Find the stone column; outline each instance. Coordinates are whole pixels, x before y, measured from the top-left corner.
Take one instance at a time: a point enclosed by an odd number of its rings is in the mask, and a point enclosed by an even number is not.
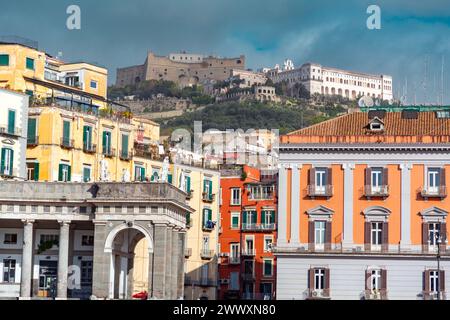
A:
[[[279,169],[278,193],[279,194],[278,203],[278,237],[277,244],[280,246],[287,244],[287,168],[282,164]]]
[[[400,249],[409,249],[411,244],[411,170],[413,166],[412,164],[400,164],[401,174],[401,232]]]
[[[349,163],[341,165],[344,170],[344,218],[343,235],[342,244],[343,248],[352,248],[353,244],[353,206],[354,178],[353,171],[355,167],[355,164]]]
[[[299,246],[300,232],[300,197],[301,199],[300,190],[300,171],[303,165],[294,165],[292,168],[291,191],[291,233],[290,244],[295,246]]]
[[[33,226],[34,220],[21,220],[24,224],[23,250],[22,255],[21,277],[20,292],[20,298],[26,299],[31,297],[31,288],[32,274],[33,242]]]
[[[59,221],[60,225],[59,247],[58,266],[58,271],[57,294],[57,298],[62,299],[67,299],[67,289],[68,267],[69,243],[69,237],[70,221]]]
[[[93,266],[92,294],[98,298],[107,298],[111,296],[113,292],[110,286],[112,283],[110,273],[113,268],[113,263],[111,248],[108,248],[107,252],[105,252],[105,243],[108,233],[108,229],[106,225],[106,221],[94,221],[95,228],[94,239]]]
[[[172,283],[172,260],[176,259],[175,258],[174,255],[175,253],[172,246],[173,245],[172,240],[172,229],[170,226],[166,228],[167,235],[166,248],[166,267],[165,276],[166,280],[165,289],[165,299],[170,299],[171,297]]]
[[[179,255],[184,255],[184,252],[181,252],[179,245],[178,228],[176,229],[172,229],[172,253],[171,274],[171,293],[170,298],[173,299],[177,299],[177,294],[178,274],[178,267]]]
[[[154,235],[153,268],[153,297],[157,299],[164,299],[166,290],[166,280],[167,260],[167,256],[171,254],[167,250],[167,243],[168,239],[167,224],[154,224]]]
[[[184,298],[184,287],[185,275],[184,264],[185,260],[184,256],[185,244],[185,237],[186,233],[184,230],[178,234],[179,248],[182,254],[179,256],[178,263],[177,287],[177,298]]]

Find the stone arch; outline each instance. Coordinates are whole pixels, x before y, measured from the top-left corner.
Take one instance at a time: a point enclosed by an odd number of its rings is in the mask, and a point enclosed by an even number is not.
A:
[[[117,226],[110,231],[105,241],[104,252],[112,253],[112,249],[114,240],[119,233],[123,230],[128,229],[135,229],[139,231],[144,235],[147,240],[149,253],[153,253],[153,239],[150,233],[147,229],[143,227],[138,224],[133,223],[131,227],[126,224],[122,224]]]

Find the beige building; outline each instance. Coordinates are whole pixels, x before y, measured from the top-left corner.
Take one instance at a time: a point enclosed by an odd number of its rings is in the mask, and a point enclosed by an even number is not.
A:
[[[182,86],[189,86],[201,83],[211,79],[219,81],[224,80],[229,78],[233,69],[245,70],[245,55],[235,58],[224,58],[194,54],[180,53],[172,53],[167,56],[158,56],[151,52],[149,52],[143,65],[134,66],[117,69],[116,86],[121,87],[138,83],[147,80],[165,80],[172,81]]]
[[[238,85],[242,88],[251,87],[254,85],[260,86],[265,84],[268,78],[265,74],[258,72],[251,71],[249,70],[233,69],[231,73],[232,78],[241,80],[243,82]]]

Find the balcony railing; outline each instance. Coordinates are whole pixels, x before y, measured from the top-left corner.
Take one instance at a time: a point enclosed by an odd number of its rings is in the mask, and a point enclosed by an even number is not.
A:
[[[11,179],[17,176],[17,173],[15,168],[11,168],[8,170],[7,171],[4,167],[3,170],[0,170],[0,177],[4,178],[5,179]]]
[[[74,139],[66,138],[68,137],[62,137],[60,142],[60,146],[63,148],[70,149],[74,148]]]
[[[206,192],[203,192],[202,195],[202,200],[205,202],[213,202],[215,198],[215,194],[211,194]]]
[[[39,136],[35,136],[31,137],[27,137],[27,146],[34,147],[32,146],[37,146],[39,143]]]
[[[96,153],[96,145],[94,144],[83,143],[83,152],[88,153]]]
[[[191,256],[192,254],[192,248],[185,248],[184,253],[185,257],[187,258]]]
[[[308,298],[311,299],[330,299],[330,290],[328,289],[317,290],[315,289],[308,289]]]
[[[202,249],[200,254],[202,259],[212,259],[214,255],[214,250],[204,249]]]
[[[190,191],[186,191],[187,195],[186,197],[187,199],[191,199],[193,195],[193,192],[195,191],[191,190]]]
[[[240,260],[241,261],[239,256],[230,256],[228,262],[228,263],[233,265],[238,264],[240,264]]]
[[[114,156],[116,153],[116,149],[112,148],[108,148],[110,149],[104,149],[102,150],[102,154],[106,157],[110,158]]]
[[[202,227],[203,231],[212,231],[214,228],[215,227],[215,223],[212,221],[206,221],[203,225]]]
[[[364,188],[364,195],[367,197],[387,197],[389,194],[389,189],[388,185],[376,186],[369,185],[365,185]]]
[[[243,255],[241,256],[255,256],[256,252],[255,249],[245,249],[247,250],[243,250],[241,254]]]
[[[308,185],[307,192],[308,196],[311,197],[331,197],[333,194],[333,186],[331,185],[319,186],[321,187],[314,185]]]
[[[385,290],[365,290],[364,294],[365,300],[386,300],[387,298],[387,291]]]
[[[131,161],[133,157],[133,151],[132,149],[130,153],[128,150],[121,150],[119,156],[120,160],[127,161]]]
[[[446,300],[446,292],[442,291],[438,292],[428,291],[423,291],[422,295],[424,300]]]
[[[134,156],[139,157],[150,159],[152,159],[154,158],[152,152],[149,150],[148,150],[141,148],[135,148],[134,151]]]
[[[251,223],[243,223],[241,227],[241,230],[244,231],[253,231],[257,232],[272,231],[276,230],[276,224],[274,223],[266,223],[262,224],[256,223],[257,224]]]
[[[423,186],[420,192],[422,197],[425,198],[445,198],[447,195],[447,191],[446,186],[433,187],[425,186]]]
[[[0,133],[1,135],[12,136],[21,136],[22,131],[21,128],[16,127],[12,128],[10,128],[7,126],[0,126]]]
[[[268,293],[257,293],[243,292],[242,295],[242,299],[245,300],[272,300],[272,294]]]
[[[213,287],[217,286],[217,281],[212,278],[202,277],[201,277],[198,283],[199,286],[206,287]]]

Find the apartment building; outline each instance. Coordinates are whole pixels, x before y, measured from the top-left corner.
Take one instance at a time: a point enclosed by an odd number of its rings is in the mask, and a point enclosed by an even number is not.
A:
[[[221,220],[219,271],[220,282],[219,299],[236,299],[267,300],[275,298],[276,282],[276,260],[272,252],[272,246],[277,236],[276,232],[277,228],[276,220],[277,196],[276,187],[277,171],[271,170],[261,170],[245,166],[221,170],[221,202],[220,206]]]
[[[302,84],[311,95],[316,93],[326,95],[339,95],[349,99],[354,100],[362,96],[369,96],[381,100],[391,101],[393,98],[393,88],[392,77],[388,75],[374,75],[363,73],[350,71],[334,68],[326,67],[316,63],[307,63],[298,68],[288,70],[272,69],[267,72],[267,76],[275,83],[286,82],[292,90],[296,84]]]
[[[29,96],[22,93],[0,88],[0,165],[0,180],[12,179],[21,180],[26,180],[26,165],[27,129],[28,108],[29,102]]]
[[[446,289],[450,284],[450,259],[446,223],[450,205],[446,183],[449,178],[450,113],[446,112],[421,112],[417,111],[389,112],[382,110],[373,110],[366,113],[352,113],[299,130],[282,137],[280,147],[278,237],[275,252],[277,259],[277,299],[447,299]]]
[[[264,73],[251,71],[252,70],[233,69],[231,72],[231,78],[236,80],[240,80],[239,87],[242,88],[246,88],[254,86],[261,86],[265,85],[268,79],[266,75]]]
[[[229,78],[233,69],[245,70],[245,55],[234,58],[224,58],[212,56],[206,56],[198,54],[180,53],[171,53],[167,56],[159,56],[151,52],[149,52],[143,65],[134,66],[117,69],[116,86],[123,87],[127,85],[133,85],[146,80],[163,80],[172,81],[182,86],[190,86],[210,80],[222,81]]]

